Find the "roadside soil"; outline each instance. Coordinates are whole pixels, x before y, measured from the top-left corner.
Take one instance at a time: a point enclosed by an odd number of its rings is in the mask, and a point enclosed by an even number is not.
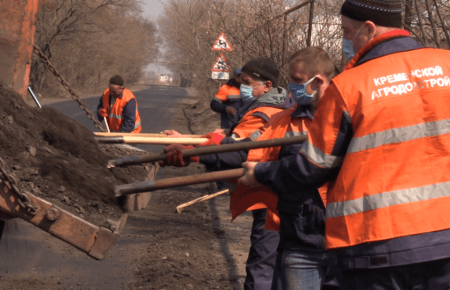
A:
[[[181,214],[176,213],[177,206],[201,196],[217,192],[215,183],[210,183],[157,191],[153,193],[151,201],[146,210],[132,215],[140,215],[148,213],[153,218],[146,224],[147,230],[152,232],[151,239],[145,254],[136,260],[138,266],[136,272],[137,281],[130,284],[127,289],[243,289],[243,283],[245,279],[245,263],[250,245],[249,238],[252,218],[249,214],[245,214],[232,222],[229,208],[229,195],[227,194],[185,208]],[[177,108],[169,128],[187,134],[203,134],[211,132],[220,127],[220,117],[210,109],[209,104],[210,100],[202,98],[196,94],[194,90],[190,90],[190,94]],[[194,163],[185,168],[164,167],[159,169],[158,179],[205,173],[204,166]]]
[[[176,213],[176,206],[204,195],[217,192],[215,184],[210,183],[156,191],[152,193],[151,199],[146,209],[136,212],[130,212],[127,224],[107,258],[97,264],[100,269],[110,256],[119,256],[126,261],[121,269],[115,269],[117,277],[123,277],[122,281],[113,287],[99,285],[93,286],[86,282],[72,283],[73,275],[87,271],[82,268],[74,268],[72,273],[22,273],[15,275],[0,272],[0,289],[167,289],[243,289],[242,285],[245,278],[245,263],[250,245],[249,237],[252,220],[250,214],[244,214],[231,223],[229,208],[229,195],[225,194],[210,200],[187,207],[181,214]],[[178,106],[171,123],[166,127],[187,134],[202,134],[210,132],[219,127],[220,120],[218,115],[209,109],[209,100],[198,97],[194,90],[190,90],[190,95]],[[185,168],[164,167],[159,169],[156,179],[162,179],[206,172],[202,165],[192,164]],[[118,183],[134,182],[138,179],[144,180],[152,165],[135,170],[127,169],[120,172],[123,179],[117,178]],[[57,247],[69,255],[84,255],[74,248],[53,238],[46,238],[49,247]],[[121,155],[140,154],[135,151],[101,146],[100,150],[109,158]],[[36,145],[38,152],[48,145]]]

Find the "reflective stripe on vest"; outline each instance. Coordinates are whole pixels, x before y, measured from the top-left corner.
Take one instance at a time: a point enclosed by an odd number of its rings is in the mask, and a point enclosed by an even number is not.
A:
[[[226,84],[220,88],[218,92],[213,99],[219,102],[220,103],[222,103],[229,100],[233,100],[240,99],[240,91],[237,87]]]
[[[231,95],[227,95],[227,99],[230,100],[236,100],[241,99],[241,98],[240,94],[229,94]]]
[[[227,180],[230,188],[230,209],[233,219],[247,210],[253,210],[266,208],[270,205],[261,203],[254,203],[251,195],[257,193],[261,196],[265,196],[266,198],[273,207],[272,211],[276,211],[276,196],[270,189],[264,186],[260,187],[253,187],[237,184],[237,180]],[[257,132],[268,124],[261,118],[260,126],[255,122],[248,122],[248,118],[252,116],[255,113],[261,112],[270,117],[277,115],[289,110],[284,110],[279,108],[267,107],[258,107],[246,113],[246,114],[238,125],[234,130],[238,132],[231,135],[237,137],[246,138],[253,134],[259,134]],[[250,150],[247,160],[250,161],[265,161],[258,159],[252,159],[252,150]]]
[[[234,184],[229,182],[231,195],[230,209],[233,219],[247,210],[254,210],[260,208],[267,207],[272,213],[267,216],[269,226],[273,229],[279,228],[273,225],[278,225],[279,221],[277,216],[278,212],[276,208],[278,200],[277,196],[269,188],[264,186],[256,187],[251,187],[240,184]],[[285,110],[273,115],[269,122],[263,127],[249,135],[257,140],[265,140],[277,138],[282,138],[285,136],[295,136],[307,134],[308,128],[311,122],[310,118],[292,118],[291,115],[295,108]],[[252,149],[248,153],[247,161],[253,161],[262,162],[279,160],[278,159],[281,146],[275,147]],[[322,197],[324,201],[326,200]]]
[[[312,162],[318,166],[324,168],[334,168],[339,167],[342,165],[344,158],[328,154],[325,154],[323,151],[316,147],[308,141],[306,141],[305,144],[301,150],[302,153]]]
[[[234,138],[245,138],[249,136],[257,130],[263,127],[271,117],[278,113],[283,111],[283,109],[273,107],[265,106],[260,107],[256,108],[249,111],[243,116],[241,120],[238,124],[233,130]],[[255,118],[261,119],[260,123],[253,121],[248,121]]]
[[[442,230],[450,228],[450,217],[447,212],[450,207],[450,88],[450,55],[448,51],[426,48],[405,52],[401,52],[381,57],[347,70],[332,81],[337,88],[329,93],[338,92],[335,97],[341,98],[347,107],[354,133],[344,160],[326,153],[309,142],[304,155],[320,166],[329,168],[341,165],[340,172],[328,194],[326,230],[327,248],[346,247],[365,243]]]
[[[103,104],[103,108],[108,108],[108,115],[107,120],[111,131],[120,131],[121,127],[123,123],[123,117],[122,113],[125,106],[131,99],[134,99],[136,103],[136,116],[134,128],[132,133],[137,133],[141,132],[141,121],[140,116],[138,110],[138,105],[136,100],[132,92],[125,88],[122,93],[122,98],[110,98],[110,93],[108,88],[104,93],[102,98]]]
[[[450,119],[436,121],[423,123],[401,128],[390,129],[360,137],[353,138],[349,146],[348,153],[355,153],[361,151],[375,148],[384,145],[410,141],[416,139],[441,135],[450,133]]]
[[[404,204],[408,203],[428,200],[441,197],[450,197],[450,182],[444,182],[446,183],[434,184],[422,187],[406,189],[388,192],[385,192],[353,200],[342,202],[335,202],[329,205],[326,212],[327,218],[341,217],[365,212],[365,211],[378,209],[391,206]]]

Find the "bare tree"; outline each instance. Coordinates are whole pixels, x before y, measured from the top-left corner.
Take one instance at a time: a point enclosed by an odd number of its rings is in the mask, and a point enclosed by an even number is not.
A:
[[[308,45],[320,46],[329,52],[338,67],[341,67],[342,53],[342,38],[340,9],[344,0],[262,0],[171,0],[167,5],[163,16],[159,20],[159,27],[164,37],[167,48],[164,55],[167,61],[175,62],[168,67],[188,77],[195,78],[194,86],[212,96],[220,83],[211,79],[210,69],[218,54],[210,49],[219,34],[224,32],[234,50],[224,53],[228,62],[232,68],[242,65],[251,58],[266,57],[275,61],[282,72],[282,86],[287,83],[286,66],[286,58],[295,51]],[[404,0],[404,25],[411,35],[426,46],[444,47],[449,48],[450,38],[448,30],[448,22],[450,18],[450,0]]]
[[[54,0],[52,6],[42,6],[37,15],[37,25],[35,42],[65,78],[72,87],[83,92],[99,91],[105,87],[108,78],[113,74],[121,74],[128,83],[137,82],[143,70],[158,53],[158,39],[156,35],[156,26],[148,20],[141,17],[140,5],[138,0]],[[34,57],[31,74],[31,82],[37,91],[46,90],[54,91],[59,88],[56,81],[38,58]]]
[[[417,0],[405,0],[405,17],[404,26],[412,35],[416,39],[426,46],[448,49],[450,47],[449,24],[447,20],[450,15],[449,1],[443,0],[425,0],[421,1]]]

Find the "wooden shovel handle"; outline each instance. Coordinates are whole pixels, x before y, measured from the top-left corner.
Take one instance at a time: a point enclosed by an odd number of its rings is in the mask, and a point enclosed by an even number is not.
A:
[[[115,195],[120,196],[144,192],[154,191],[160,189],[172,188],[202,183],[210,182],[233,179],[242,177],[244,174],[244,168],[237,169],[207,173],[173,178],[158,180],[153,180],[121,185],[115,187]]]
[[[178,144],[195,145],[200,144],[207,141],[207,138],[181,138],[159,137],[133,136],[116,136],[110,137],[98,136],[94,138],[98,143],[107,144],[148,144],[163,145]]]
[[[154,133],[135,133],[115,132],[94,132],[95,135],[99,137],[153,137],[166,138],[170,138],[172,137],[168,137],[166,134]],[[202,135],[186,135],[182,134],[187,138],[201,138]]]
[[[298,136],[272,139],[260,141],[242,142],[231,144],[226,144],[222,145],[201,147],[193,149],[183,150],[182,153],[184,157],[199,156],[221,153],[252,149],[286,145],[300,143],[304,142],[308,138],[306,134],[301,136]],[[108,168],[135,165],[163,160],[166,158],[166,154],[160,154],[158,155],[130,156],[109,160],[107,166]]]
[[[228,191],[230,190],[226,189],[213,194],[203,196],[193,200],[186,203],[181,204],[176,208],[178,213],[181,213],[185,207],[198,203],[204,201],[208,200],[223,194],[228,193],[230,192]]]

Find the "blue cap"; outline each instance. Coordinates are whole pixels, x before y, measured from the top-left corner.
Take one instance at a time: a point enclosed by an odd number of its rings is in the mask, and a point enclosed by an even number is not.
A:
[[[234,74],[236,76],[241,74],[242,72],[242,67],[239,67],[235,69]]]

